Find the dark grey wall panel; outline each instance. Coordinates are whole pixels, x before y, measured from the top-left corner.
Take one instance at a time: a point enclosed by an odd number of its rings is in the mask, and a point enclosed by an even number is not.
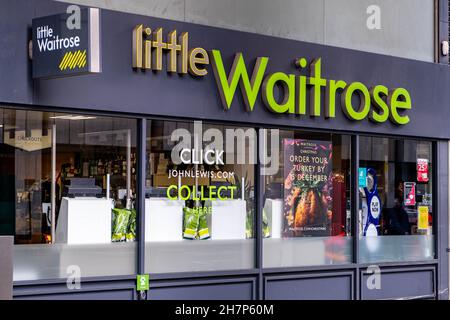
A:
[[[331,273],[307,274],[296,275],[268,276],[265,279],[265,299],[270,300],[349,300],[354,298],[353,290],[354,278],[352,272],[335,272]]]
[[[370,275],[366,274],[362,270],[361,281],[361,300],[386,299],[419,299],[433,297],[435,294],[435,271],[434,267],[428,267],[423,269],[403,268],[396,269],[396,268],[381,269],[381,289],[375,289],[369,290],[367,287],[367,280]]]
[[[190,281],[158,282],[151,282],[148,298],[151,300],[233,300],[250,300],[255,299],[255,289],[256,278],[246,278],[244,279],[196,280]]]
[[[13,270],[12,255],[13,245],[13,237],[6,237],[0,236],[0,300],[10,300],[12,297],[12,292]]]
[[[1,39],[0,44],[0,102],[28,103],[32,103],[33,99],[33,83],[30,79],[31,71],[31,65],[28,58],[28,41],[31,35],[29,29],[31,26],[31,20],[35,13],[36,4],[31,1],[2,1],[0,11],[0,35]]]
[[[136,298],[135,287],[135,279],[124,280],[109,278],[100,279],[81,280],[81,290],[69,290],[65,281],[58,280],[42,281],[38,283],[22,283],[14,286],[14,290],[13,294],[15,300],[105,300],[132,300]]]
[[[79,292],[73,293],[60,293],[48,294],[29,296],[20,296],[13,299],[17,300],[134,300],[134,294],[132,290],[108,290],[106,291]]]

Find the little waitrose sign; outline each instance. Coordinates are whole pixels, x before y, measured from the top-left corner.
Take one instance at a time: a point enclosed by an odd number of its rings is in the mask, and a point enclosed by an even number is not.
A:
[[[100,13],[99,9],[91,8],[81,9],[75,5],[74,10],[67,13],[37,18],[32,20],[33,76],[34,79],[41,78],[51,78],[101,72],[100,45]]]
[[[186,31],[178,36],[176,29],[169,32],[164,42],[163,37],[163,29],[159,28],[153,31],[141,24],[135,27],[133,31],[133,69],[162,71],[163,67],[163,55],[167,56],[166,72],[184,74],[189,73],[194,76],[201,77],[208,75],[208,66],[211,64],[223,106],[225,110],[230,109],[239,86],[245,105],[245,109],[249,112],[253,111],[258,95],[261,95],[264,104],[271,112],[279,114],[288,114],[307,115],[314,117],[334,118],[338,107],[336,101],[340,101],[340,107],[345,115],[351,120],[360,121],[367,119],[375,123],[383,123],[389,121],[397,125],[405,125],[411,121],[406,112],[413,107],[409,92],[404,88],[389,88],[381,84],[369,88],[361,82],[354,82],[348,83],[343,80],[326,79],[322,77],[322,61],[320,57],[309,62],[306,58],[295,59],[295,67],[308,75],[289,74],[282,72],[266,73],[270,61],[269,57],[257,57],[253,70],[248,70],[242,53],[236,52],[233,63],[228,73],[225,68],[220,50],[213,49],[209,52],[199,47],[189,49],[189,35]],[[280,97],[275,94],[279,87],[283,89]]]

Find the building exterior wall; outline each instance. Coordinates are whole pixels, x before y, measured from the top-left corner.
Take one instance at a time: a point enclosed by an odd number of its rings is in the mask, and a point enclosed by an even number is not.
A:
[[[121,0],[59,0],[64,2],[73,3],[163,18],[267,35],[315,43],[432,62],[435,54],[434,39],[434,20],[435,0],[401,0],[397,1],[385,0],[286,0],[279,1],[265,0],[139,0],[125,1]],[[370,29],[367,25],[374,13],[372,6],[379,8],[380,29]]]
[[[448,183],[449,161],[447,119],[438,115],[444,114],[450,99],[448,70],[446,66],[402,59],[342,49],[205,27],[108,11],[102,16],[104,35],[104,71],[101,75],[36,81],[31,80],[30,64],[23,46],[29,35],[27,31],[32,18],[62,12],[64,5],[42,0],[43,6],[39,7],[27,0],[11,1],[6,2],[11,10],[8,14],[1,14],[0,26],[7,26],[5,41],[0,46],[7,61],[4,73],[0,77],[0,98],[1,106],[16,105],[21,108],[45,109],[61,112],[87,112],[91,114],[107,114],[124,115],[139,119],[140,131],[139,144],[145,152],[145,125],[147,117],[160,116],[171,118],[198,118],[238,124],[244,121],[253,126],[275,125],[293,128],[330,130],[352,134],[352,152],[357,154],[356,142],[360,133],[414,137],[435,139],[437,166],[435,191],[439,193],[437,206],[439,214],[436,245],[437,258],[429,261],[380,263],[384,282],[388,284],[381,292],[368,292],[365,287],[367,265],[358,263],[336,266],[314,266],[264,269],[261,264],[262,238],[260,234],[254,253],[258,262],[252,270],[200,272],[152,275],[151,289],[147,298],[152,299],[178,298],[255,299],[293,299],[332,298],[337,299],[448,298],[448,256],[446,252],[448,240]],[[157,74],[136,74],[130,66],[131,39],[131,26],[142,23],[168,30],[190,31],[192,45],[219,46],[227,57],[226,64],[231,65],[233,54],[241,49],[249,59],[265,53],[273,58],[273,71],[296,72],[288,63],[298,51],[307,58],[323,57],[327,77],[374,84],[382,82],[390,86],[403,84],[415,94],[415,119],[407,129],[401,129],[386,125],[380,127],[351,123],[340,114],[331,122],[321,118],[313,123],[304,119],[275,118],[267,114],[259,101],[251,120],[243,119],[242,101],[238,100],[226,115],[220,107],[215,84],[210,80],[170,77],[164,72]],[[67,289],[65,279],[44,279],[37,281],[17,281],[14,285],[14,298],[22,299],[137,299],[135,288],[135,274],[122,276],[85,278],[81,291],[74,292]],[[190,2],[175,2],[166,7],[159,1],[144,12],[136,6],[149,3],[142,1],[127,9],[136,13],[204,24],[206,20],[188,20],[186,7]],[[315,27],[302,38],[293,38],[324,44],[327,38],[325,30],[333,29],[334,45],[345,43],[336,30],[349,28],[345,21],[339,21],[341,27],[322,26],[322,31],[315,33]],[[414,50],[414,41],[406,41],[411,50],[406,50],[401,41],[392,37],[400,52],[412,55],[418,60],[422,53]],[[386,54],[394,54],[393,48],[384,44],[379,47],[356,47],[363,51],[387,50]],[[287,38],[286,34],[297,34],[266,29],[263,33]],[[212,12],[224,12],[228,2],[217,3]],[[136,272],[144,273],[141,248]],[[257,18],[250,26],[238,28],[247,31],[264,30],[255,26]],[[433,50],[431,44],[427,51],[429,56],[420,60],[433,61]],[[363,31],[355,31],[355,38],[366,39]],[[109,1],[102,4],[108,8],[118,9],[108,5],[120,3]],[[256,222],[262,221],[262,210],[258,210]],[[231,16],[236,14],[236,5],[230,5]],[[358,165],[353,165],[352,174],[356,178]],[[265,11],[278,11],[268,3]],[[198,16],[215,15],[199,10]],[[170,15],[170,11],[182,13],[180,17]],[[336,8],[342,18],[348,13]],[[266,42],[272,45],[268,48],[263,47]],[[141,234],[139,244],[145,243]],[[329,23],[332,17],[322,19]],[[358,156],[351,155],[355,163]],[[263,20],[271,21],[267,15]],[[185,106],[181,111],[178,105]],[[425,27],[418,27],[422,32]]]

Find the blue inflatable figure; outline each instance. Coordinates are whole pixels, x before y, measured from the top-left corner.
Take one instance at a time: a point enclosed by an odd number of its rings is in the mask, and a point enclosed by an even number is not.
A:
[[[363,232],[363,236],[378,236],[378,230],[380,225],[381,207],[381,202],[380,198],[378,194],[378,189],[376,171],[372,168],[367,168],[367,174],[373,176],[373,185],[370,191],[368,187],[364,187],[364,191],[367,201],[367,217]]]

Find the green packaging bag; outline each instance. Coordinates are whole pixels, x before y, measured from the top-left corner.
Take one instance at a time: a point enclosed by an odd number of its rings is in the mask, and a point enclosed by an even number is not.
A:
[[[246,223],[246,238],[249,239],[253,238],[253,215],[252,211],[247,212]],[[262,233],[264,238],[268,238],[271,236],[270,233],[270,227],[268,223],[268,218],[266,213],[264,209],[263,210]]]
[[[125,241],[127,233],[129,221],[130,219],[131,211],[126,209],[118,209],[114,208],[116,209],[112,209],[113,220],[112,227],[112,242],[118,242]]]
[[[130,211],[130,215],[127,228],[126,239],[127,242],[132,242],[136,240],[136,210],[134,209],[130,210],[128,211]]]
[[[263,208],[263,225],[262,230],[264,239],[265,238],[269,238],[271,235],[270,236],[271,231],[270,228],[266,211]]]
[[[207,215],[209,214],[211,206],[205,206],[199,209],[199,218],[198,233],[199,239],[203,240],[206,239],[210,238],[209,227],[208,229],[207,219]]]
[[[199,221],[198,209],[186,207],[184,209],[183,207],[184,219],[183,234],[183,238],[188,239],[196,239]]]
[[[203,207],[196,207],[192,208],[186,207],[183,210],[184,214],[183,233],[183,238],[188,239],[198,239],[202,240],[210,238],[210,234],[208,226],[207,217],[212,207],[208,206],[205,206]]]

